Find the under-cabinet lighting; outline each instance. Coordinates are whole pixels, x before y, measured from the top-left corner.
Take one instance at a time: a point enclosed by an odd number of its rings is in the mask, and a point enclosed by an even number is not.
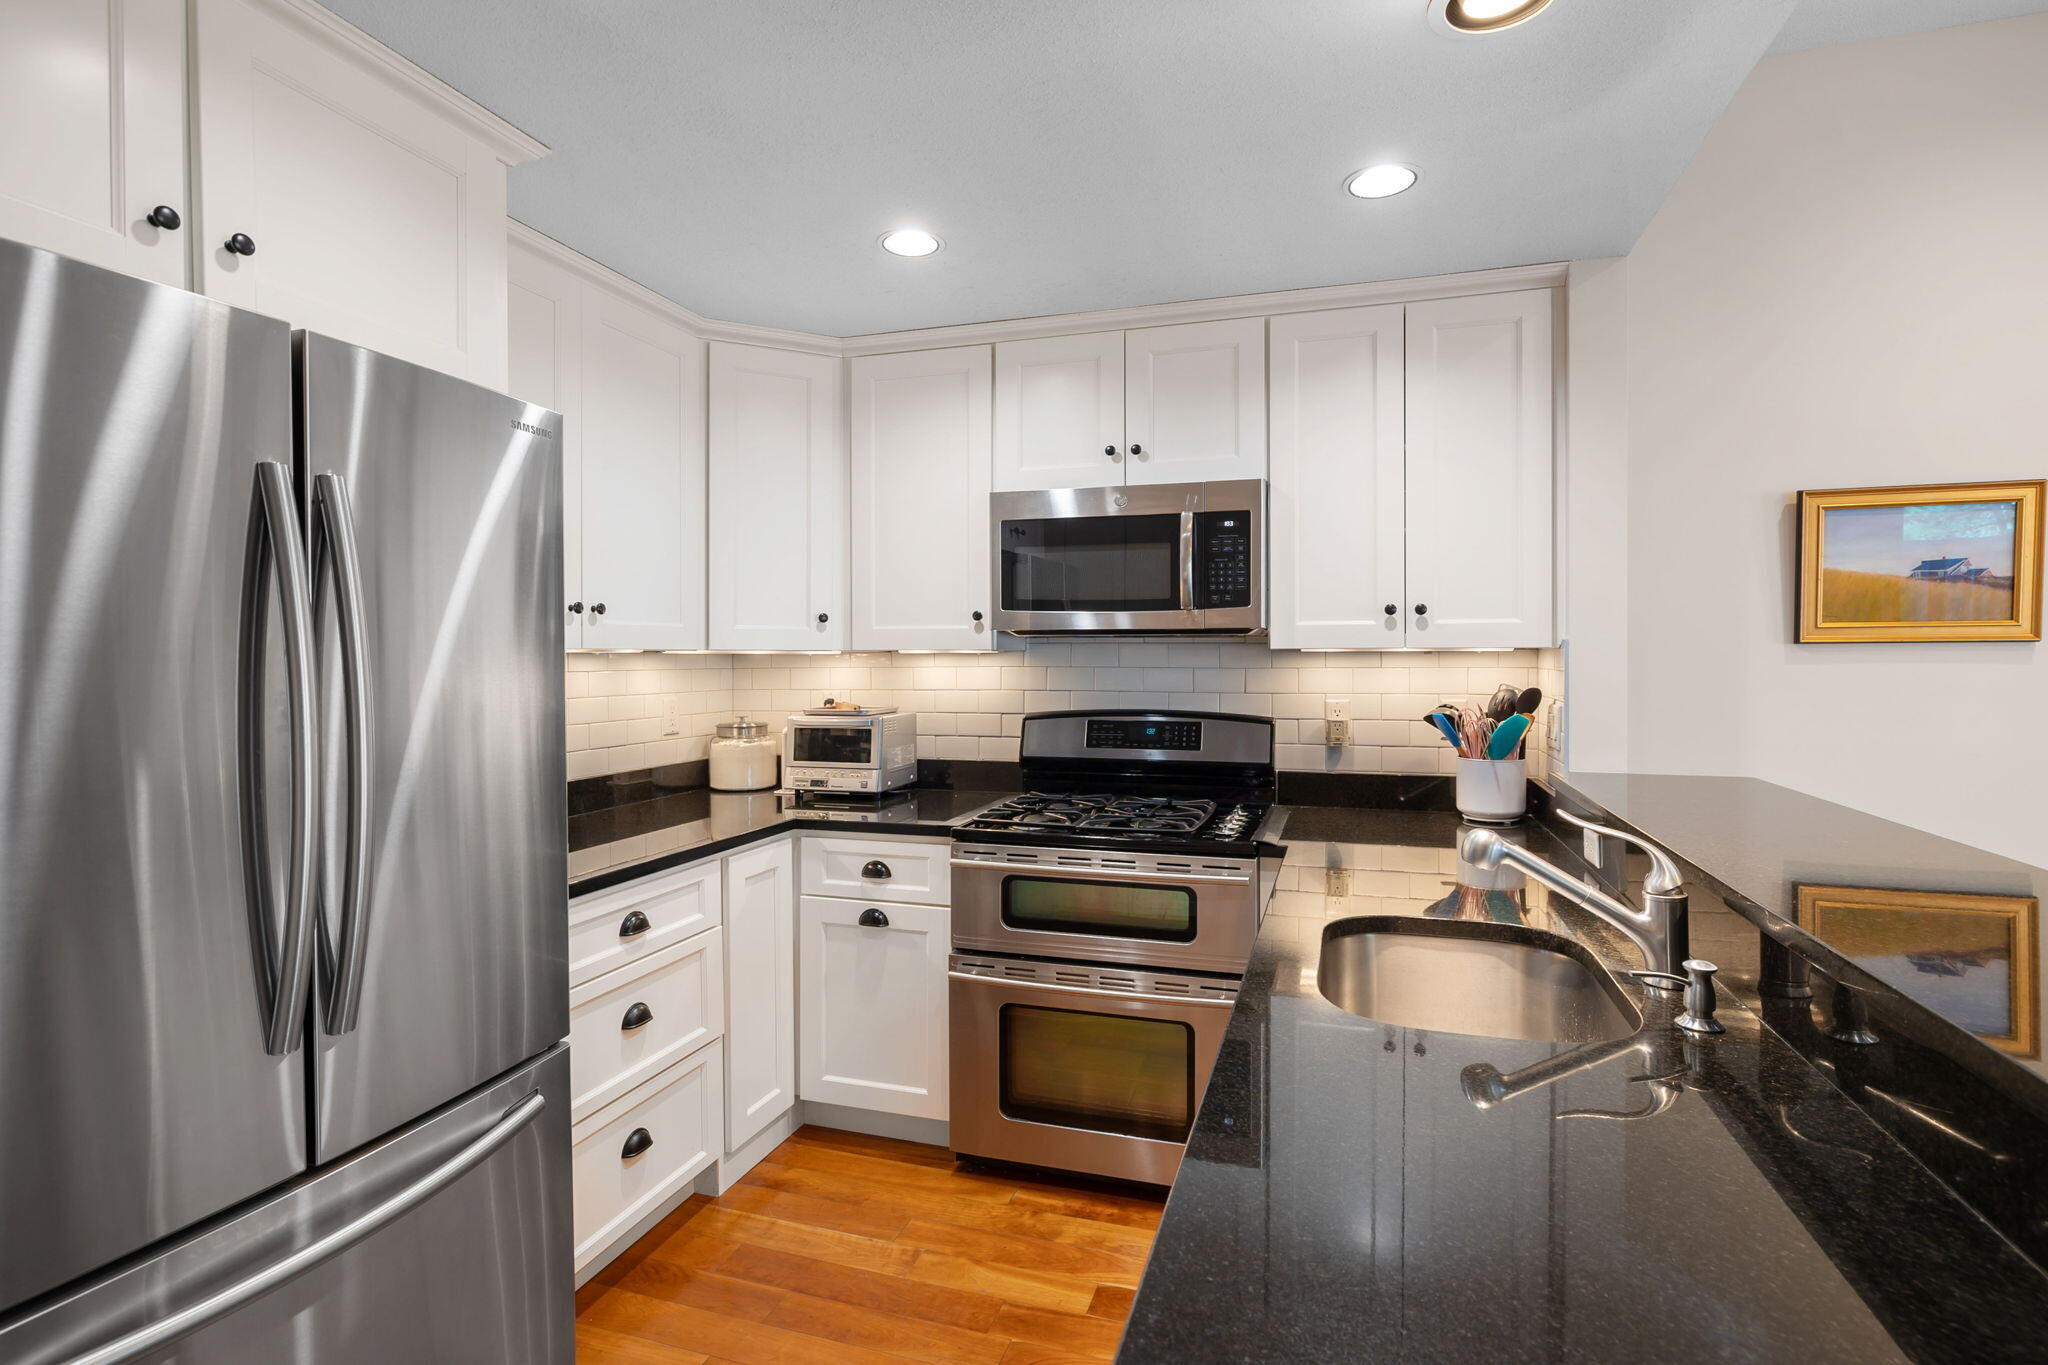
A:
[[[899,256],[914,258],[928,256],[937,252],[943,244],[937,236],[923,229],[904,226],[881,236],[880,244],[884,250]]]
[[[1551,0],[1429,0],[1429,17],[1435,28],[1459,35],[1472,35],[1498,32],[1521,24],[1546,9]]]
[[[1346,182],[1346,191],[1355,197],[1366,199],[1378,199],[1390,197],[1411,188],[1419,178],[1419,172],[1415,167],[1400,163],[1380,163],[1363,169],[1353,174]]]

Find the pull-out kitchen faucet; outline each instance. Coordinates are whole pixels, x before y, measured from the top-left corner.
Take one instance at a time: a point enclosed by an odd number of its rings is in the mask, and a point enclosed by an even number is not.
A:
[[[1492,829],[1470,829],[1461,840],[1460,858],[1486,871],[1507,862],[1614,925],[1640,948],[1650,971],[1671,975],[1683,986],[1683,964],[1688,956],[1687,898],[1676,863],[1665,851],[1627,832],[1597,825],[1560,812],[1568,821],[1597,834],[1634,844],[1650,855],[1651,867],[1643,886],[1644,909],[1639,910],[1595,886],[1580,881],[1519,845],[1510,843]],[[1644,982],[1651,989],[1670,990],[1679,988],[1654,980]]]

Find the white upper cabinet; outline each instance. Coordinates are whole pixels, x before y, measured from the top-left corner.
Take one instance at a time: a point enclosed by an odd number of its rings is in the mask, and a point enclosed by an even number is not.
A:
[[[1406,318],[1407,398],[1407,636],[1409,645],[1434,649],[1539,647],[1553,645],[1553,549],[1552,290],[1531,290],[1408,304]]]
[[[709,452],[709,648],[720,650],[838,650],[846,647],[847,492],[840,362],[836,357],[719,342],[710,345]]]
[[[1003,491],[1261,478],[1266,474],[1265,357],[1264,318],[1252,318],[999,343],[995,349],[994,489]]]
[[[855,358],[851,363],[851,647],[857,650],[990,648],[988,499],[991,469],[991,347],[983,346]]]
[[[1260,478],[1267,474],[1265,319],[1248,318],[1143,329],[1125,332],[1125,483],[1152,484]]]
[[[564,414],[564,598],[568,649],[700,649],[705,647],[706,346],[657,302],[573,253],[525,229],[514,229],[510,249],[511,395],[555,408]]]
[[[1404,587],[1404,402],[1403,309],[1399,304],[1274,317],[1271,322],[1271,466],[1268,515],[1269,579],[1272,644],[1278,648],[1402,647],[1408,609]]]
[[[508,252],[508,394],[564,414],[560,443],[562,452],[563,596],[566,650],[583,649],[584,597],[582,585],[582,422],[580,414],[580,342],[583,281],[557,261],[514,240]]]
[[[117,271],[180,287],[186,286],[190,221],[185,138],[185,19],[183,5],[157,0],[68,0],[58,3],[0,3],[0,235]],[[178,228],[159,227],[150,218],[160,207],[174,214]]]
[[[536,154],[537,146],[318,7],[299,0],[193,0],[197,173],[192,216],[200,290],[213,297],[495,388],[507,379],[505,165]]]
[[[993,486],[996,491],[1105,486],[1123,483],[1124,405],[1124,333],[1106,332],[1001,343],[995,347],[995,414]]]

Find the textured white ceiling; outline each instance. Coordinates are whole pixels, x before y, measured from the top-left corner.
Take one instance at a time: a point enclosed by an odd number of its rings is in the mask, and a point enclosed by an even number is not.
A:
[[[1795,0],[1560,0],[1534,22],[1493,36],[1454,39],[1428,29],[1420,0],[387,0],[325,0],[338,13],[552,146],[552,154],[511,171],[513,216],[693,309],[721,319],[844,335],[1614,254],[1627,251],[1745,75],[1778,34]],[[1418,187],[1392,200],[1360,202],[1341,192],[1348,172],[1384,159],[1420,166]],[[930,227],[948,244],[936,257],[902,261],[878,250],[878,235],[904,223]],[[1907,9],[1895,0],[1807,0],[1831,9]]]
[[[2048,11],[2048,0],[1801,0],[1770,49],[1774,53],[1889,36]]]

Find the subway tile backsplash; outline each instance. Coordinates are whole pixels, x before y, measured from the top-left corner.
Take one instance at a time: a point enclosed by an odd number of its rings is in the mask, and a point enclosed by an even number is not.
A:
[[[1095,640],[1034,640],[985,654],[574,654],[567,656],[569,776],[573,779],[704,759],[715,724],[741,713],[779,727],[787,714],[831,697],[896,706],[918,712],[920,759],[1016,761],[1023,714],[1042,710],[1163,707],[1273,716],[1281,769],[1314,772],[1449,773],[1455,755],[1420,717],[1439,701],[1482,702],[1502,682],[1543,688],[1546,698],[1527,746],[1533,774],[1544,771],[1550,702],[1563,694],[1561,659],[1557,650],[1328,653],[1271,649],[1261,644]],[[1323,744],[1325,702],[1338,696],[1350,700],[1350,744],[1334,747]]]

